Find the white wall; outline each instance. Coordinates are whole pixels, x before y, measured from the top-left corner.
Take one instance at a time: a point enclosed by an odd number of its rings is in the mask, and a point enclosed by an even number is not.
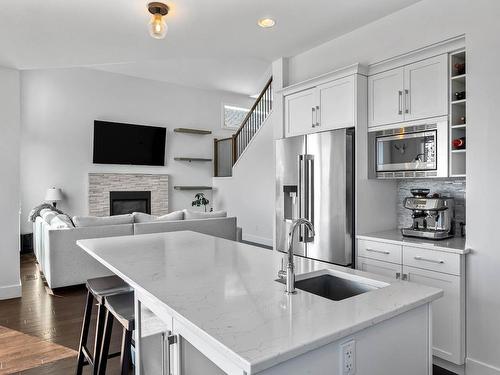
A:
[[[289,59],[289,83],[294,83],[355,62],[370,64],[465,33],[468,58],[468,93],[467,122],[469,127],[467,145],[467,243],[473,250],[467,261],[467,375],[500,375],[500,296],[497,286],[500,282],[500,253],[495,234],[498,229],[498,213],[500,209],[500,202],[497,198],[500,184],[500,150],[497,143],[500,138],[497,108],[500,101],[500,77],[497,64],[500,59],[499,39],[500,31],[500,2],[491,0],[425,0],[316,48]]]
[[[249,241],[273,246],[274,197],[275,179],[274,148],[272,119],[275,113],[271,113],[242,155],[233,169],[233,177],[213,178],[214,192],[214,206],[218,209],[227,210],[229,214],[238,218],[238,226],[243,227],[243,239]]]
[[[0,299],[19,297],[21,293],[19,266],[19,210],[20,206],[19,183],[19,145],[20,123],[20,95],[19,72],[14,70],[0,68],[0,209],[2,213],[0,217]]]
[[[22,205],[22,232],[32,232],[31,225],[25,221],[31,208],[42,201],[47,188],[53,186],[62,188],[67,198],[58,206],[72,215],[88,215],[88,172],[152,173],[169,174],[169,211],[190,207],[195,192],[181,192],[173,190],[174,185],[211,185],[213,172],[212,163],[193,163],[174,161],[174,156],[213,157],[213,138],[219,136],[230,136],[230,132],[223,130],[221,126],[221,102],[250,106],[252,101],[249,97],[223,92],[201,90],[89,69],[57,69],[49,70],[24,71],[21,75],[22,93],[21,185]],[[92,165],[93,123],[94,119],[167,127],[167,163],[165,167],[124,166],[116,165]],[[186,135],[172,132],[177,127],[212,129],[214,134],[207,136]],[[210,200],[211,192],[205,192]]]

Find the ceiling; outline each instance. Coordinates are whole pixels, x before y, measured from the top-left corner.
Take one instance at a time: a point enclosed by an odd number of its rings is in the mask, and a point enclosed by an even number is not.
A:
[[[282,56],[291,56],[415,3],[420,0],[309,0],[301,2],[292,0],[166,0],[172,11],[167,17],[169,31],[165,40],[154,40],[147,32],[149,17],[146,0],[0,0],[0,65],[21,69],[32,69],[83,66],[140,77],[211,89],[218,89],[253,94],[262,86],[263,77],[269,69],[270,62]],[[271,29],[260,29],[255,22],[263,16],[273,16],[277,25]]]

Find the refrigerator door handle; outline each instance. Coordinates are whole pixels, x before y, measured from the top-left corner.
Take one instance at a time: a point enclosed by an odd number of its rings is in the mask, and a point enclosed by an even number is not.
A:
[[[306,209],[305,205],[306,201],[305,175],[304,177],[305,169],[305,154],[300,154],[298,157],[298,180],[299,178],[298,185],[298,218],[304,217]],[[303,226],[299,227],[298,242],[303,242],[303,231],[302,227]]]
[[[307,167],[308,186],[307,191],[307,214],[306,218],[314,225],[314,155],[306,155],[307,159],[306,163]],[[313,240],[313,236],[309,236],[309,231],[308,231],[307,242],[311,242]]]
[[[305,218],[312,222],[314,217],[314,159],[313,155],[305,154],[301,154],[299,157],[298,173],[299,179],[299,218]],[[302,226],[299,227],[299,242],[311,242],[314,238],[309,236],[309,231]]]

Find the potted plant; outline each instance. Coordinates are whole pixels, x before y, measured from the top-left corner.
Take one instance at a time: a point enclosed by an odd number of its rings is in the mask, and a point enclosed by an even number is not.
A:
[[[209,204],[209,200],[206,198],[205,197],[203,193],[198,193],[196,194],[195,195],[195,199],[196,200],[192,201],[192,206],[201,207],[203,204],[205,212],[207,211],[207,205]]]

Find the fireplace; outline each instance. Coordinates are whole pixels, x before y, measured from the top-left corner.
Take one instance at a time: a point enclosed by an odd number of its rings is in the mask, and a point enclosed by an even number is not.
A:
[[[150,214],[151,212],[151,191],[109,191],[110,205],[110,215],[114,215],[127,214],[135,212],[142,212]]]

